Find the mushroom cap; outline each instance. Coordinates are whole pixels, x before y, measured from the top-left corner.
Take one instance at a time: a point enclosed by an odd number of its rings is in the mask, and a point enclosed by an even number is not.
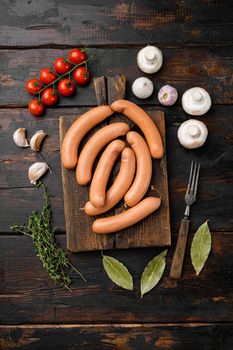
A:
[[[210,109],[211,105],[211,99],[209,93],[204,89],[200,87],[195,87],[188,90],[183,94],[182,99],[182,106],[186,113],[190,114],[191,115],[202,115],[204,114]]]
[[[192,149],[200,147],[204,144],[207,138],[208,134],[208,130],[205,124],[201,121],[194,119],[190,119],[181,124],[181,125],[178,130],[177,136],[179,141],[184,148]]]
[[[133,82],[132,87],[133,94],[137,97],[143,99],[145,99],[151,96],[153,92],[154,89],[153,82],[149,79],[145,77],[142,77],[138,78]]]
[[[150,74],[157,72],[161,67],[163,62],[163,58],[161,50],[157,47],[148,45],[139,51],[137,55],[137,62],[140,69],[144,72]]]

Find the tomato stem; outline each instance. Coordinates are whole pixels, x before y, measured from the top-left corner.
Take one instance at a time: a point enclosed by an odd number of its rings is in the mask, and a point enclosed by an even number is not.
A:
[[[38,99],[40,102],[40,95],[44,90],[52,85],[54,86],[55,83],[59,81],[65,76],[69,74],[69,79],[70,77],[71,72],[75,70],[78,66],[84,65],[86,66],[88,61],[89,61],[95,58],[96,56],[97,55],[92,55],[84,61],[78,64],[75,64],[69,71],[62,75],[59,75],[58,78],[51,83],[42,88],[38,93],[37,91],[37,95],[39,95]]]

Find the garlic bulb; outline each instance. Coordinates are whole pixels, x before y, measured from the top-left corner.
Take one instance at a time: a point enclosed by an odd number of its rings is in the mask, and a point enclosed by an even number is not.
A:
[[[24,128],[20,128],[16,130],[13,135],[13,139],[16,145],[20,147],[29,147],[29,144],[26,138],[26,129]]]
[[[161,104],[165,106],[170,106],[174,104],[177,100],[178,96],[177,90],[173,87],[169,85],[165,85],[159,90],[158,95],[158,99]]]
[[[157,72],[161,67],[163,62],[163,58],[161,50],[154,46],[150,46],[148,45],[139,51],[137,55],[137,63],[140,69],[144,72],[150,74]]]
[[[40,149],[41,143],[42,143],[44,139],[47,135],[43,130],[40,130],[36,132],[32,137],[30,141],[30,146],[32,150],[38,152]]]
[[[32,184],[36,185],[37,181],[38,180],[48,171],[49,167],[45,162],[37,162],[33,164],[29,167],[28,174],[28,176],[31,184]]]
[[[182,99],[182,106],[186,113],[190,114],[191,115],[202,115],[204,114],[210,109],[211,105],[211,100],[210,96],[206,90],[200,87],[195,87],[188,90],[183,94]]]
[[[132,90],[135,96],[141,99],[145,99],[151,96],[153,92],[154,88],[152,81],[150,79],[143,77],[139,77],[141,78],[136,79],[133,84],[132,86]]]
[[[202,146],[205,142],[207,138],[208,134],[208,130],[206,126],[203,122],[194,119],[190,119],[181,124],[181,125],[178,130],[177,136],[179,141],[183,147],[190,149],[198,148]]]

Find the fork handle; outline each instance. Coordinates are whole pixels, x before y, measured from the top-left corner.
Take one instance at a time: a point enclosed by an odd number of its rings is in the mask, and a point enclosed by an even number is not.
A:
[[[186,246],[190,220],[186,219],[182,219],[180,226],[177,244],[176,247],[173,257],[171,267],[170,273],[170,277],[175,279],[179,279],[181,276],[182,269]]]

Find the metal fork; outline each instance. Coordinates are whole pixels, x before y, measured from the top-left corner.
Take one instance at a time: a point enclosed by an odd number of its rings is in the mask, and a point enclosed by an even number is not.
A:
[[[179,231],[178,239],[175,251],[172,262],[170,273],[170,277],[175,279],[179,279],[181,275],[186,246],[188,232],[190,220],[189,221],[190,210],[190,206],[194,203],[196,199],[198,183],[200,168],[200,164],[196,162],[192,162],[190,172],[188,184],[185,196],[186,208],[184,214],[184,218],[182,219]]]

